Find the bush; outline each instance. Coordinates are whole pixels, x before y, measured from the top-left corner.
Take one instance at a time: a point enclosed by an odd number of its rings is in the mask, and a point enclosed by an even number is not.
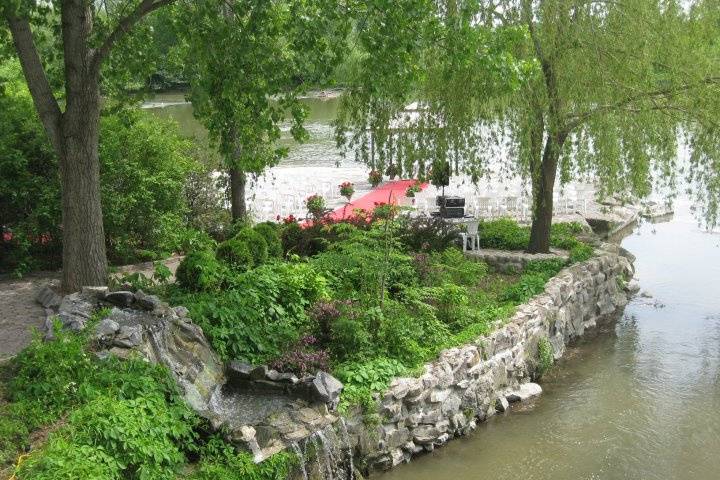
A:
[[[399,236],[402,243],[412,252],[420,252],[443,251],[458,242],[460,230],[457,226],[449,223],[442,218],[434,217],[421,217],[409,218],[405,217],[400,221]]]
[[[530,238],[530,230],[526,227],[522,227],[513,220],[509,219],[500,219],[496,220],[482,222],[479,228],[480,240],[482,248],[489,248],[507,250],[524,250],[528,247]]]
[[[513,303],[513,304],[518,305],[526,302],[536,295],[537,295],[543,292],[547,279],[545,275],[538,273],[529,273],[527,274],[523,274],[517,283],[508,287],[500,297],[500,300]]]
[[[192,252],[185,257],[177,268],[176,277],[178,284],[187,291],[208,291],[218,289],[221,283],[223,270],[212,251],[203,250]]]
[[[574,246],[570,249],[570,262],[574,263],[583,262],[591,258],[594,254],[594,250],[591,246],[584,243],[578,242],[578,244]]]
[[[245,243],[251,254],[255,267],[263,264],[267,261],[268,253],[268,244],[260,233],[250,228],[245,228],[240,230],[238,234],[232,239],[240,241]]]
[[[314,303],[328,297],[327,281],[308,263],[273,263],[258,267],[252,271],[226,278],[225,287],[222,292],[202,293],[189,293],[171,289],[171,302],[184,305],[190,310],[193,321],[200,325],[215,349],[223,359],[244,359],[252,363],[265,362],[279,357],[290,345],[298,340],[302,332],[308,329],[308,317],[305,311]]]
[[[280,237],[279,226],[271,222],[265,222],[255,225],[253,228],[256,232],[262,236],[266,243],[267,247],[267,253],[268,257],[275,258],[281,257],[283,252],[283,248]]]
[[[255,260],[247,242],[238,238],[233,238],[219,244],[216,253],[217,259],[221,261],[233,270],[239,272],[243,272],[252,269],[255,265]]]

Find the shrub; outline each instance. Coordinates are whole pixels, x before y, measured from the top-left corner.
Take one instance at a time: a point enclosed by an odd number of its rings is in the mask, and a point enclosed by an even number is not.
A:
[[[459,236],[460,231],[457,226],[449,223],[442,218],[434,217],[420,217],[410,218],[404,217],[400,222],[400,227],[398,231],[399,240],[411,251],[417,252],[444,251],[457,241]]]
[[[217,258],[233,270],[239,272],[243,272],[252,268],[255,264],[255,260],[247,242],[238,238],[233,238],[219,244],[215,254]]]
[[[208,291],[217,289],[220,285],[222,277],[222,268],[212,251],[203,250],[192,252],[185,257],[178,267],[176,273],[176,278],[179,285],[187,291]]]
[[[510,302],[517,305],[527,302],[530,298],[543,292],[547,279],[544,274],[536,273],[528,273],[522,275],[520,279],[517,283],[510,286],[504,291],[500,297],[501,302],[502,301]]]
[[[263,264],[267,261],[268,253],[268,244],[260,233],[250,228],[245,228],[240,230],[236,236],[232,239],[245,243],[251,254],[255,267]]]
[[[59,435],[54,435],[44,447],[30,456],[21,466],[16,473],[17,479],[50,480],[74,480],[78,479],[101,480],[116,480],[121,478],[121,464],[101,447],[86,445],[77,445]]]
[[[308,263],[273,263],[260,266],[252,271],[227,278],[224,291],[215,293],[187,293],[176,289],[171,291],[171,302],[189,307],[193,320],[201,326],[215,349],[223,359],[242,359],[252,362],[264,362],[279,357],[283,351],[300,337],[300,333],[308,327],[307,309],[314,303],[328,296],[326,279]]]
[[[495,220],[482,222],[479,229],[481,246],[485,248],[490,248],[506,250],[524,250],[528,247],[530,238],[530,232],[528,228],[519,226],[514,220],[508,219],[499,219]]]
[[[427,284],[435,284],[452,283],[467,286],[477,285],[488,274],[489,268],[485,263],[473,260],[465,256],[458,248],[450,247],[443,251],[432,253],[429,259],[429,264],[425,276]]]
[[[276,359],[271,362],[271,367],[282,372],[291,372],[296,373],[300,376],[317,372],[318,370],[329,371],[329,355],[327,351],[321,349],[317,349],[317,339],[310,335],[303,337],[293,345],[288,348],[286,352]]]
[[[279,226],[271,222],[265,222],[256,225],[253,227],[256,232],[262,236],[266,243],[268,257],[274,258],[281,257],[283,252],[283,248],[280,237]]]
[[[591,246],[581,242],[577,242],[579,243],[570,249],[570,262],[575,263],[582,262],[587,260],[591,258],[594,254],[594,250]]]

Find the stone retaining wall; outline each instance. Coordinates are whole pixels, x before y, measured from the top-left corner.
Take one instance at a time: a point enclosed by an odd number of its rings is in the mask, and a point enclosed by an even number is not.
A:
[[[481,249],[465,253],[470,257],[486,263],[498,271],[505,273],[521,272],[527,265],[530,261],[555,260],[568,260],[569,256],[566,251],[554,249],[549,254],[532,254],[519,251],[513,251],[489,249]]]
[[[520,307],[510,320],[487,337],[479,339],[473,344],[443,351],[437,360],[424,366],[424,375],[418,378],[397,378],[378,400],[382,424],[372,427],[363,424],[361,415],[357,414],[348,421],[349,438],[356,458],[356,463],[364,472],[389,468],[410,460],[413,455],[431,450],[452,438],[472,431],[478,422],[508,408],[508,402],[523,400],[540,393],[540,387],[530,382],[537,377],[539,368],[538,345],[544,338],[551,345],[555,359],[562,357],[568,344],[595,326],[597,322],[626,305],[628,296],[620,279],[628,280],[633,274],[632,258],[616,245],[604,244],[596,250],[598,256],[565,269],[547,283],[545,292]]]

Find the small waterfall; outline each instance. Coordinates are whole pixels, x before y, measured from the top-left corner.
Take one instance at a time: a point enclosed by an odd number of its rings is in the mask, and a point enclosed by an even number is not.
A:
[[[342,436],[341,438],[342,444],[347,447],[347,451],[346,455],[349,460],[349,480],[354,480],[354,476],[355,468],[354,470],[353,450],[350,439],[345,418],[341,416],[340,418],[341,432]]]
[[[298,459],[303,480],[318,478],[322,480],[354,480],[354,464],[350,442],[350,438],[345,420],[341,418],[335,426],[330,425],[318,431],[299,443],[291,443],[291,448]]]
[[[308,480],[308,476],[306,464],[306,456],[304,451],[300,447],[297,443],[292,443],[292,448],[296,455],[299,460],[302,473],[303,477],[303,480]]]

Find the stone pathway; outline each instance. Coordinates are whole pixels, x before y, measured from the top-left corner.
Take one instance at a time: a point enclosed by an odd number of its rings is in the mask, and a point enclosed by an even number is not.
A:
[[[29,344],[32,338],[32,332],[34,328],[43,329],[46,311],[35,300],[36,293],[43,286],[53,281],[59,281],[60,276],[59,272],[35,272],[24,276],[20,279],[12,277],[0,277],[0,363],[15,355]],[[127,273],[139,272],[151,277],[155,267],[152,262],[141,263],[141,264],[118,267],[118,272],[122,274]],[[173,273],[173,275],[183,257],[174,256],[164,262]]]
[[[22,278],[0,278],[0,362],[13,356],[30,343],[33,328],[41,329],[44,325],[45,315],[44,309],[35,300],[36,292],[41,286],[59,278],[59,274],[52,272],[39,272],[26,275]]]

